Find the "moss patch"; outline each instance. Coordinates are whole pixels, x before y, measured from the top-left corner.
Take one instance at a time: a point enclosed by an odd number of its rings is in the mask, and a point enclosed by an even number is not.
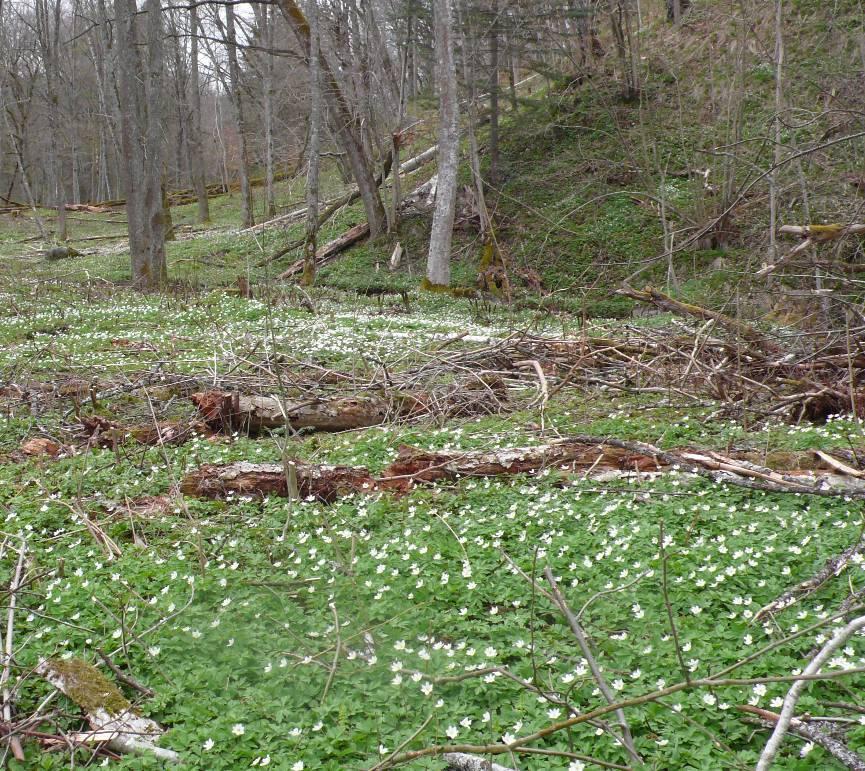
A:
[[[131,705],[118,688],[99,671],[96,667],[80,658],[63,659],[53,658],[47,661],[47,667],[65,682],[65,694],[86,712],[91,714],[103,709],[113,716],[130,710]]]

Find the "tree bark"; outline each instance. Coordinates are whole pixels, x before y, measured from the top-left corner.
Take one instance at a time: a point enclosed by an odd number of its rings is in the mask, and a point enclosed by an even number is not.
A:
[[[145,0],[146,38],[141,40],[136,19],[138,11],[134,0],[114,0],[117,35],[119,73],[118,84],[127,203],[127,212],[132,280],[137,288],[151,288],[159,286],[168,280],[164,241],[164,216],[161,193],[163,148],[162,141],[163,36],[160,0]],[[146,61],[140,54],[143,41],[146,54]]]
[[[434,22],[437,54],[437,73],[440,101],[439,163],[437,195],[428,255],[426,281],[431,286],[448,286],[450,282],[450,254],[456,201],[459,143],[457,90],[453,40],[451,0],[433,0],[435,18]]]
[[[206,188],[206,170],[202,147],[201,95],[198,44],[199,23],[197,6],[193,3],[189,10],[190,50],[190,83],[189,81],[191,115],[189,137],[191,153],[191,175],[197,201],[197,223],[205,223],[210,221],[208,194]]]
[[[226,17],[226,39],[228,55],[229,69],[230,89],[240,144],[240,176],[243,222],[243,227],[251,227],[254,223],[254,218],[251,187],[249,180],[249,155],[247,129],[245,114],[245,106],[240,81],[240,69],[238,60],[235,18],[233,5],[227,3],[225,7]]]
[[[386,229],[386,216],[371,164],[364,151],[360,125],[349,105],[325,56],[320,53],[319,58],[323,90],[334,121],[334,132],[345,153],[362,198],[372,237],[376,237]],[[311,36],[309,23],[296,0],[277,0],[279,6],[302,47],[308,50]]]
[[[489,96],[490,100],[489,127],[489,156],[490,160],[489,175],[489,181],[491,185],[496,186],[499,180],[499,45],[499,0],[492,0],[490,33],[490,75]]]
[[[315,279],[319,208],[320,136],[322,120],[322,92],[320,60],[320,38],[318,12],[317,4],[313,2],[310,6],[309,21],[310,34],[309,63],[310,97],[309,124],[309,134],[307,152],[307,177],[306,200],[307,204],[304,251],[303,283],[308,286],[313,284]]]

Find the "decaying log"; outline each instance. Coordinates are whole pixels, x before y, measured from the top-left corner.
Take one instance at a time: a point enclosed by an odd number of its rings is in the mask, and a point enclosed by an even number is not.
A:
[[[308,429],[332,432],[357,429],[380,424],[388,414],[388,403],[373,397],[347,397],[323,399],[311,399],[303,402],[283,403],[276,397],[249,395],[212,390],[192,394],[191,399],[198,409],[203,421],[214,431],[237,431],[250,434],[257,434],[264,430],[284,427],[287,423],[293,430]]]
[[[781,347],[765,335],[749,325],[724,314],[677,300],[649,286],[642,291],[627,287],[617,290],[617,294],[625,296],[638,301],[650,303],[661,309],[678,315],[700,319],[706,321],[712,320],[725,329],[766,353],[776,355],[781,353]]]
[[[547,468],[573,472],[587,469],[656,471],[662,468],[651,456],[641,453],[634,453],[620,448],[601,446],[596,444],[564,440],[555,443],[533,447],[514,448],[490,452],[432,452],[402,445],[397,458],[383,473],[382,478],[410,478],[417,482],[432,482],[455,479],[465,476],[492,476],[535,472]]]
[[[164,731],[156,722],[139,714],[114,684],[92,665],[80,659],[45,659],[38,665],[36,671],[83,710],[92,730],[88,732],[75,734],[74,741],[84,743],[106,743],[109,748],[121,754],[150,754],[165,762],[177,764],[181,760],[177,752],[156,746],[156,742]]]
[[[182,444],[196,434],[210,434],[211,430],[205,423],[196,421],[187,422],[177,421],[149,423],[128,427],[95,415],[81,418],[80,422],[89,447],[97,446],[104,448],[113,448],[129,439],[143,445],[152,446],[175,445]]]
[[[340,236],[321,247],[316,253],[316,267],[322,267],[330,262],[342,252],[357,243],[368,238],[370,231],[369,223],[365,222],[354,226]],[[296,261],[277,277],[281,280],[291,278],[303,272],[303,259]]]
[[[295,463],[299,495],[330,501],[341,495],[382,491],[405,492],[415,484],[457,480],[462,477],[481,477],[538,472],[547,469],[568,473],[594,474],[612,471],[659,472],[675,467],[715,481],[763,491],[865,499],[865,485],[853,477],[814,472],[829,465],[807,452],[793,458],[794,469],[785,464],[780,472],[748,460],[760,457],[754,453],[738,453],[735,459],[710,451],[696,452],[689,448],[665,451],[646,443],[585,435],[578,435],[549,444],[495,451],[433,452],[402,445],[396,460],[377,478],[372,477],[368,469]],[[286,469],[278,464],[235,463],[221,466],[204,466],[188,475],[181,484],[181,492],[204,497],[219,497],[231,493],[255,495],[288,495]],[[777,459],[784,463],[792,454],[780,453]]]
[[[374,492],[381,489],[407,489],[411,484],[403,480],[393,480],[389,483],[378,481],[363,467],[321,465],[293,462],[287,466],[274,463],[257,463],[240,462],[226,465],[205,465],[185,476],[180,485],[181,493],[204,498],[222,498],[232,494],[262,497],[269,495],[288,497],[290,473],[289,466],[293,467],[296,484],[296,494],[301,498],[309,497],[329,503],[340,497],[361,492]]]

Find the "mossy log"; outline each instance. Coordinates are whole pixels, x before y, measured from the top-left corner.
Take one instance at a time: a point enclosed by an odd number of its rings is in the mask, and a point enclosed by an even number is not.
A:
[[[179,754],[171,750],[159,747],[155,743],[164,732],[161,726],[152,720],[139,714],[116,686],[94,666],[79,658],[62,659],[52,658],[41,661],[36,670],[40,675],[83,710],[92,731],[79,733],[70,736],[73,740],[83,744],[94,743],[106,743],[109,749],[122,754],[150,754],[165,762],[172,763],[180,762]]]

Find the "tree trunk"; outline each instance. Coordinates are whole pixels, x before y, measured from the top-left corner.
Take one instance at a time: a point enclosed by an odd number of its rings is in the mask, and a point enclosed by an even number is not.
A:
[[[199,27],[197,6],[193,3],[189,10],[190,54],[190,109],[191,107],[189,138],[191,153],[191,168],[192,184],[195,191],[197,202],[197,221],[202,224],[210,221],[208,196],[206,189],[206,178],[205,163],[202,148],[202,126],[200,80],[198,48],[198,39]]]
[[[225,7],[226,17],[226,40],[228,53],[230,88],[239,138],[241,155],[240,164],[240,176],[243,222],[243,227],[251,227],[254,223],[254,218],[251,187],[249,181],[249,156],[244,104],[240,81],[240,70],[238,61],[234,9],[233,5],[227,3]]]
[[[369,223],[372,237],[376,237],[386,229],[386,216],[371,164],[364,151],[360,125],[344,96],[334,72],[329,65],[325,56],[320,53],[319,58],[322,80],[322,86],[334,123],[334,132],[345,152],[361,196]],[[306,18],[296,0],[277,0],[280,8],[303,48],[309,50],[310,36],[310,28]]]
[[[439,160],[437,196],[430,241],[427,265],[426,283],[433,287],[450,285],[450,254],[456,201],[459,143],[457,89],[452,28],[451,0],[433,0],[440,107]]]
[[[60,37],[61,3],[56,0],[54,7],[50,8],[47,0],[39,0],[36,4],[36,15],[38,39],[44,68],[46,95],[49,119],[49,156],[48,163],[51,181],[51,203],[58,209],[56,238],[60,241],[67,241],[66,210],[66,195],[62,169],[59,156],[60,150],[60,128],[63,123],[60,107],[60,95],[58,89],[58,81],[60,77],[59,49]]]
[[[490,28],[490,101],[489,156],[490,160],[489,175],[489,181],[492,186],[498,185],[499,179],[499,18],[499,0],[493,0],[491,9],[492,17]]]
[[[137,288],[150,288],[159,286],[168,280],[164,241],[164,217],[161,193],[162,169],[162,114],[163,36],[160,0],[145,0],[146,20],[146,62],[141,57],[142,40],[137,28],[138,11],[134,0],[114,0],[119,70],[118,86],[127,199],[127,211],[132,281]]]
[[[322,90],[320,66],[320,41],[318,7],[313,2],[310,6],[309,21],[310,34],[309,51],[310,106],[309,115],[309,134],[307,152],[307,177],[306,200],[307,204],[304,257],[303,284],[308,286],[313,284],[315,278],[319,207],[320,136],[322,118]]]

